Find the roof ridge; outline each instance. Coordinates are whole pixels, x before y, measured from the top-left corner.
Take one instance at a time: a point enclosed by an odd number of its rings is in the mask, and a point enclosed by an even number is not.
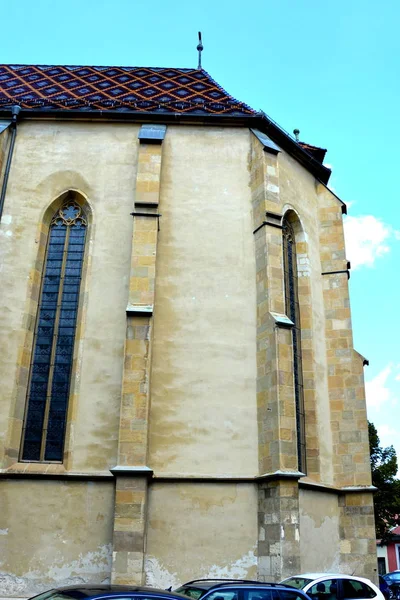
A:
[[[74,68],[111,69],[136,69],[159,70],[167,70],[190,71],[206,71],[202,69],[187,67],[161,67],[133,65],[90,65],[68,64],[55,64],[23,63],[0,63],[0,67],[22,67],[24,68],[31,67],[64,68]]]

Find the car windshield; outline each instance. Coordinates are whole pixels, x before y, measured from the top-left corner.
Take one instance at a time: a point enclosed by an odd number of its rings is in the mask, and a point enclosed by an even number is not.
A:
[[[178,588],[177,589],[173,591],[177,593],[183,594],[194,600],[199,600],[199,598],[203,595],[204,595],[207,590],[191,586],[185,586],[185,585]]]
[[[303,589],[307,584],[312,582],[312,579],[305,578],[301,577],[292,577],[282,581],[281,584],[293,587],[299,589]]]

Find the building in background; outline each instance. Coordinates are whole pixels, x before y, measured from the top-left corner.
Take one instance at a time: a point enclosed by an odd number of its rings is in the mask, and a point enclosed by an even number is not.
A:
[[[400,526],[391,529],[392,538],[386,544],[382,545],[377,541],[377,552],[379,573],[383,574],[394,571],[400,570]]]
[[[346,258],[342,224],[343,202],[327,187],[330,171],[322,163],[326,151],[296,141],[265,115],[232,98],[202,69],[0,65],[1,169],[0,238],[1,316],[0,395],[1,577],[3,595],[25,596],[55,585],[86,581],[143,582],[166,587],[196,577],[239,577],[277,580],[300,571],[340,571],[375,577],[377,566],[362,358],[353,348]]]

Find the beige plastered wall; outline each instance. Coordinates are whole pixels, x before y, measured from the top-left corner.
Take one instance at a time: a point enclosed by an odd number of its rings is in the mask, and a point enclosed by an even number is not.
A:
[[[138,127],[115,124],[24,122],[19,127],[0,231],[0,247],[2,284],[0,294],[2,309],[0,319],[1,348],[8,348],[0,357],[0,439],[7,444],[12,436],[13,418],[22,411],[15,401],[19,393],[21,405],[21,390],[17,389],[19,356],[26,339],[25,311],[32,291],[32,273],[38,253],[40,223],[47,208],[57,197],[68,189],[77,190],[87,202],[90,214],[87,243],[90,258],[82,286],[87,298],[85,326],[75,345],[76,369],[73,390],[78,400],[74,407],[74,427],[68,431],[72,438],[66,442],[73,449],[68,467],[76,471],[93,471],[106,470],[115,465],[116,458],[127,295],[132,227],[131,215],[136,171],[137,135]],[[0,462],[4,464],[4,448],[0,452]]]
[[[14,480],[0,479],[1,510],[0,515],[0,596],[27,597],[57,585],[72,585],[89,581],[108,582],[110,577],[112,548],[112,525],[114,488],[113,483],[71,482],[32,480]]]
[[[147,584],[162,587],[175,587],[191,579],[212,577],[255,578],[257,573],[256,539],[257,535],[257,492],[254,484],[232,483],[163,483],[153,483],[150,489],[149,500],[149,516],[147,534],[147,551],[145,563],[146,579]]]
[[[299,495],[300,519],[300,538],[301,572],[340,572],[340,554],[338,498],[337,494],[322,491],[301,489]]]
[[[26,480],[1,479],[2,520],[0,541],[3,545],[0,570],[4,576],[1,594],[17,596],[28,595],[55,584],[106,580],[110,577],[114,489],[113,479],[108,470],[116,464],[120,399],[132,229],[132,211],[137,158],[137,126],[41,122],[24,122],[19,127],[0,230],[1,285],[0,347],[7,350],[1,353],[0,366],[0,465],[11,470],[22,467],[32,471],[69,471],[89,474],[101,472],[110,475],[109,482]],[[27,339],[26,311],[31,301],[33,282],[32,273],[38,258],[40,242],[40,224],[49,206],[66,190],[76,190],[85,204],[88,218],[87,259],[81,290],[85,299],[85,320],[77,329],[71,399],[69,413],[74,425],[68,427],[66,445],[70,450],[68,460],[62,465],[12,464],[3,451],[12,439],[18,446],[21,436],[14,426],[16,413],[20,418],[26,389],[18,389],[21,382],[19,375],[21,350]]]
[[[151,379],[150,444],[149,461],[156,474],[229,475],[252,476],[257,472],[256,359],[255,263],[248,167],[249,133],[247,129],[191,127],[169,127],[163,146],[160,206],[161,217],[157,255],[153,355]]]
[[[247,129],[169,126],[163,143],[160,202],[160,226],[157,254],[148,464],[158,476],[177,478],[172,482],[154,481],[149,489],[146,565],[147,582],[168,586],[196,576],[256,576],[257,491],[254,483],[179,481],[189,476],[254,477],[258,468],[258,442],[256,396],[256,338],[255,261],[248,165],[251,134]],[[15,409],[18,355],[24,340],[24,313],[31,286],[30,273],[36,260],[39,224],[48,205],[69,188],[79,191],[90,206],[91,220],[88,235],[90,258],[84,283],[87,294],[86,320],[77,348],[76,415],[69,442],[71,453],[68,469],[80,472],[108,471],[116,461],[132,233],[132,216],[137,159],[138,125],[40,122],[20,124],[4,212],[7,217],[0,226],[1,286],[0,344],[8,349],[0,358],[0,440],[8,439]],[[317,197],[314,178],[283,152],[278,157],[281,214],[291,209],[299,215],[308,246],[313,314],[312,321],[316,399],[321,481],[333,484],[332,449],[326,373],[325,323],[319,254]],[[47,490],[54,514],[62,514],[65,500],[71,525],[40,537],[44,545],[49,534],[53,551],[66,565],[78,560],[80,549],[76,544],[74,555],[63,554],[64,530],[71,544],[80,537],[79,520],[85,515],[89,490],[104,489],[101,511],[106,527],[111,527],[112,484],[14,481],[5,480],[1,485],[9,487],[11,522],[18,521],[18,503],[24,496],[36,498],[29,513],[36,520],[34,532],[47,532]],[[95,527],[88,535],[87,553],[112,541]],[[28,556],[15,567],[15,554],[10,554],[10,572],[19,578],[31,570]],[[302,502],[302,520],[314,518],[314,530],[318,530],[319,509]],[[8,548],[21,547],[23,536],[19,527],[7,532]],[[43,563],[35,567],[39,576],[49,555],[44,547]],[[92,580],[100,581],[104,559]],[[321,499],[324,509],[330,511],[332,500]],[[69,494],[80,500],[68,505]]]

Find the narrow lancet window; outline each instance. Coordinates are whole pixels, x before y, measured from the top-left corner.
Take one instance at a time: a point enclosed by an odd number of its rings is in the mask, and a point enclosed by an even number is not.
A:
[[[87,223],[81,207],[73,200],[68,200],[57,212],[51,221],[47,246],[45,262],[42,274],[41,291],[33,345],[21,457],[25,461],[62,461],[70,385],[77,314]]]
[[[287,316],[291,319],[294,324],[292,331],[295,403],[298,467],[301,472],[306,473],[306,447],[305,424],[303,381],[301,347],[301,334],[300,315],[298,295],[298,277],[295,236],[291,223],[287,219],[283,219],[283,246],[284,268],[285,290],[285,300]]]

